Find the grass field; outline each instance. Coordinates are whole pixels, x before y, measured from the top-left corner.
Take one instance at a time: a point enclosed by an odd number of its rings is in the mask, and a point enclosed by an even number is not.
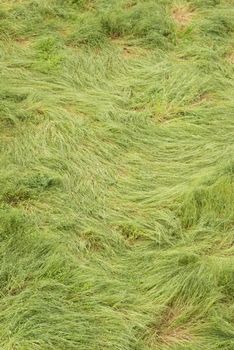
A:
[[[228,0],[0,0],[0,184],[0,350],[234,350],[234,344],[234,117],[234,1]]]

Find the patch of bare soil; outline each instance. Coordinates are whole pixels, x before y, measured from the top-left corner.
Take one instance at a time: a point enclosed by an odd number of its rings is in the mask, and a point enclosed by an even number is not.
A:
[[[172,9],[172,17],[176,24],[183,28],[189,25],[194,15],[194,10],[186,6],[182,6],[184,7],[176,7]]]

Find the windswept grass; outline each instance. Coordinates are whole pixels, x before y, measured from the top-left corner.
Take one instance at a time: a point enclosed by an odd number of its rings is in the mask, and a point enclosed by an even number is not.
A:
[[[232,0],[153,1],[149,0],[1,0],[0,5],[0,141],[1,153],[0,184],[0,349],[8,350],[234,350],[234,229],[234,159],[233,155],[234,115],[233,51],[234,5]]]

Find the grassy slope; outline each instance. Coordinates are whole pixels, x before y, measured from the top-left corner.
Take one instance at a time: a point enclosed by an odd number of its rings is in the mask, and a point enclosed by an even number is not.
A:
[[[1,149],[0,190],[0,299],[0,348],[4,350],[167,350],[234,350],[234,321],[233,179],[234,167],[233,150],[234,112],[233,91],[233,48],[234,4],[232,0],[151,1],[147,0],[86,0],[81,1],[43,0],[0,0],[0,98],[0,145]]]

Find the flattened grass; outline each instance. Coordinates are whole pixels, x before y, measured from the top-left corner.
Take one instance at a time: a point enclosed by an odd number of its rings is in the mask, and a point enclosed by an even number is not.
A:
[[[1,1],[0,22],[0,145],[1,149],[0,188],[0,299],[0,347],[5,350],[98,350],[102,349],[131,350],[219,350],[232,350],[234,346],[233,319],[234,272],[233,245],[234,194],[233,185],[234,161],[233,154],[234,114],[233,91],[233,1],[222,0],[192,1],[106,1],[21,0],[23,1]]]

